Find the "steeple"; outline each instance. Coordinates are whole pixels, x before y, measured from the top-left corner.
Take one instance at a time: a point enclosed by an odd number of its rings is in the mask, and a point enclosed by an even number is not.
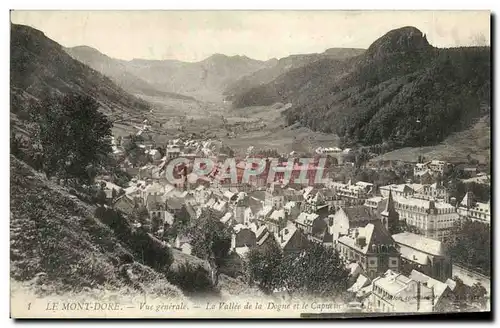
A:
[[[381,215],[385,216],[389,216],[390,213],[395,212],[395,208],[394,201],[392,195],[392,191],[390,188],[389,193],[388,200],[387,200],[385,208]]]
[[[395,206],[394,201],[392,195],[392,191],[390,188],[388,199],[386,203],[385,208],[381,213],[381,221],[387,230],[389,230],[389,226],[391,226],[395,224],[399,221],[399,215],[395,209]]]

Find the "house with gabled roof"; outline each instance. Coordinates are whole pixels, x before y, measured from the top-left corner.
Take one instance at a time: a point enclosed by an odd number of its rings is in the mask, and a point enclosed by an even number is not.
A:
[[[310,243],[307,237],[298,229],[290,222],[287,226],[275,234],[275,238],[278,244],[284,253],[298,253],[310,247]]]
[[[386,312],[403,312],[407,313],[416,312],[423,312],[428,313],[443,310],[449,290],[447,285],[441,282],[435,280],[417,271],[413,271],[408,276],[392,270],[388,270],[382,275],[374,279],[372,283],[371,303],[372,307],[375,311]]]
[[[392,236],[401,255],[401,273],[409,274],[414,269],[423,273],[433,278],[443,282],[452,277],[452,260],[444,243],[440,241],[408,232],[403,232]]]
[[[366,273],[372,279],[389,269],[399,270],[400,262],[400,256],[395,243],[388,230],[384,227],[380,221],[374,221],[363,226],[365,227],[350,228],[348,234],[340,237],[337,241],[336,247],[340,255],[348,262],[357,262]]]

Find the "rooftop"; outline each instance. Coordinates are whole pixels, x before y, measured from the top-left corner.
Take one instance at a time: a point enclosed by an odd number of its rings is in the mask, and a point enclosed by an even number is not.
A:
[[[445,256],[445,248],[442,242],[419,235],[408,232],[405,232],[393,235],[392,237],[396,243],[410,247],[428,254],[439,256]]]

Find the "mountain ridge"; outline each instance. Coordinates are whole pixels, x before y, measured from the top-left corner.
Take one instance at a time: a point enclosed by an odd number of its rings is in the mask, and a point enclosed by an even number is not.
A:
[[[132,85],[132,79],[124,75],[136,77],[134,84],[140,83],[150,89],[160,92],[177,94],[206,101],[222,101],[222,90],[228,85],[237,79],[269,65],[266,61],[255,60],[243,55],[228,56],[223,54],[214,54],[198,62],[185,62],[177,60],[163,60],[133,59],[129,61],[112,58],[93,48],[93,52],[89,52],[88,46],[78,46],[66,49],[72,56],[106,74],[111,75],[119,84]],[[138,88],[128,88],[133,91],[141,91],[146,87]]]
[[[95,99],[101,106],[102,111],[110,115],[121,115],[126,114],[135,116],[142,112],[150,109],[150,104],[143,100],[129,94],[115,84],[107,77],[95,70],[72,58],[66,53],[61,45],[45,36],[43,32],[25,25],[11,24],[11,40],[10,53],[11,57],[10,74],[11,113],[20,114],[25,117],[31,101],[36,101],[49,93],[55,93],[62,94],[74,92],[87,95]]]
[[[372,43],[365,54],[344,61],[322,60],[313,62],[285,73],[269,83],[243,92],[234,98],[235,107],[241,107],[270,104],[275,102],[292,103],[293,107],[286,111],[285,116],[288,124],[300,123],[314,130],[329,133],[336,133],[341,136],[344,145],[349,146],[358,144],[369,145],[388,143],[396,147],[433,145],[440,142],[450,134],[467,128],[480,117],[490,113],[490,47],[435,48],[429,44],[422,32],[410,26],[390,31]]]

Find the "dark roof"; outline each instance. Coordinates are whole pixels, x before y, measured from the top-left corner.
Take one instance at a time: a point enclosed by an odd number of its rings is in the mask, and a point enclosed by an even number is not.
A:
[[[293,194],[285,196],[285,200],[288,202],[289,201],[301,202],[304,201],[304,198],[302,194],[296,194],[292,195]]]
[[[251,197],[249,197],[248,202],[248,208],[249,206],[251,210],[254,215],[258,213],[262,208],[262,202]]]
[[[196,212],[192,205],[190,203],[186,203],[186,207],[187,211],[192,219],[196,218]]]
[[[265,191],[254,191],[250,193],[249,194],[250,198],[253,197],[258,199],[262,201],[266,200],[265,199]]]
[[[321,205],[323,206],[318,206],[317,210],[315,212],[318,216],[322,218],[327,217],[328,217],[329,214],[331,214],[329,210],[329,206],[327,205]]]
[[[377,219],[375,213],[369,208],[363,205],[356,205],[358,206],[354,206],[344,207],[342,208],[343,210],[346,214],[350,222],[361,221],[369,221]]]
[[[375,220],[377,221],[369,222],[374,225],[374,230],[371,237],[370,244],[370,248],[372,244],[377,244],[391,245],[395,243],[395,242],[390,233],[385,227],[379,220]]]
[[[150,210],[159,210],[161,206],[165,205],[164,204],[164,203],[160,201],[156,195],[148,195],[146,199],[146,207]]]
[[[168,209],[181,209],[184,203],[181,199],[174,197],[171,198],[167,199],[167,205]]]
[[[325,197],[334,197],[336,196],[336,192],[332,189],[322,189],[321,192]]]

